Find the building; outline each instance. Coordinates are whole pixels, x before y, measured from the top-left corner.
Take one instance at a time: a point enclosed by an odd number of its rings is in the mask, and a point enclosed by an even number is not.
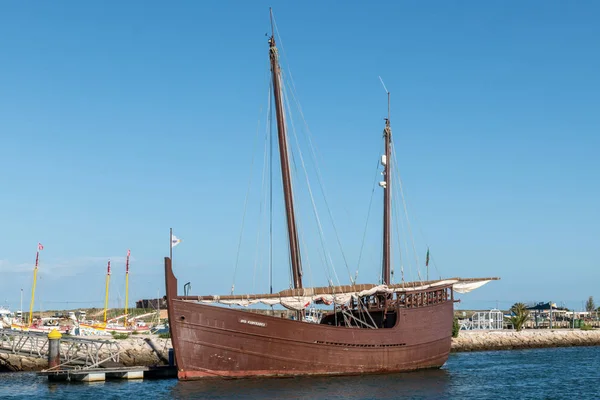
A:
[[[158,299],[144,299],[136,301],[136,308],[149,309],[167,309],[167,303],[165,298],[162,298]]]

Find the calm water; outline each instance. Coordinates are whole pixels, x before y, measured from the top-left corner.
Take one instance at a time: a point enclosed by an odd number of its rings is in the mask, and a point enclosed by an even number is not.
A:
[[[112,381],[96,383],[48,383],[47,379],[31,373],[12,373],[0,374],[0,399],[23,399],[40,398],[75,399],[240,399],[422,399],[600,399],[600,347],[579,347],[573,348],[467,353],[453,354],[443,369],[411,373],[362,377],[308,378],[183,382],[172,379],[151,381]]]

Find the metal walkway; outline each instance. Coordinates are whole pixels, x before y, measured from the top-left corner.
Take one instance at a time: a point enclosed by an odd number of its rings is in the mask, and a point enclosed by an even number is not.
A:
[[[115,362],[119,362],[119,354],[123,351],[117,341],[109,340],[81,338],[67,335],[63,335],[60,341],[60,351],[61,365],[78,368],[96,366],[105,361],[109,360]],[[48,358],[48,341],[47,334],[16,331],[2,329],[0,332],[0,352],[25,356],[44,358]]]

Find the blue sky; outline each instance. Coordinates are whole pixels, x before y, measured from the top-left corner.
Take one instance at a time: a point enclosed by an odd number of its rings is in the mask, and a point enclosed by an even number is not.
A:
[[[286,76],[291,76],[315,145],[327,199],[351,274],[357,267],[387,104],[379,75],[392,93],[392,128],[420,267],[428,244],[435,266],[432,276],[499,276],[503,278],[461,298],[458,308],[508,307],[516,301],[553,301],[577,308],[590,295],[598,296],[599,265],[595,254],[600,236],[599,186],[600,71],[598,5],[592,1],[470,2],[245,2],[143,1],[87,3],[62,1],[5,3],[0,6],[0,151],[0,300],[18,309],[20,288],[24,288],[24,308],[28,308],[37,241],[44,243],[35,309],[103,306],[105,262],[112,259],[111,306],[122,304],[124,296],[124,257],[129,247],[132,251],[130,300],[165,294],[161,259],[168,254],[169,227],[184,241],[174,251],[175,269],[181,283],[191,281],[193,293],[222,294],[231,290],[248,180],[252,177],[235,285],[237,293],[269,290],[265,263],[266,218],[259,216],[268,85],[268,7],[272,4],[282,41],[279,45]],[[306,242],[305,284],[325,285],[310,206],[300,173],[297,184],[299,214]],[[375,190],[358,280],[375,282],[379,272],[381,191]],[[289,281],[279,180],[274,181],[274,290],[286,289]],[[347,283],[347,273],[326,208],[318,210],[340,282]],[[292,112],[295,128],[306,136],[300,114]],[[311,188],[320,187],[312,174]]]

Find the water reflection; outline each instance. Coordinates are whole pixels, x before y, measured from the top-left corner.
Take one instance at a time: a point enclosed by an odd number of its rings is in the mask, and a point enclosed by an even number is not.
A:
[[[64,400],[99,399],[151,400],[178,399],[324,399],[443,399],[478,400],[492,398],[498,400],[529,399],[598,399],[598,363],[600,359],[600,347],[566,348],[521,350],[498,352],[485,352],[452,354],[442,369],[399,374],[369,376],[272,379],[220,380],[188,382],[180,382],[175,379],[161,380],[121,380],[91,383],[48,382],[47,377],[39,377],[32,373],[16,373],[0,374],[0,399],[23,400],[53,398]]]
[[[369,399],[426,398],[443,398],[447,392],[450,379],[448,371],[444,369],[435,369],[406,373],[341,377],[307,377],[285,378],[245,379],[221,380],[209,380],[186,382],[179,382],[171,389],[171,397],[178,399],[252,399],[257,398],[264,399],[268,398],[287,399]]]

